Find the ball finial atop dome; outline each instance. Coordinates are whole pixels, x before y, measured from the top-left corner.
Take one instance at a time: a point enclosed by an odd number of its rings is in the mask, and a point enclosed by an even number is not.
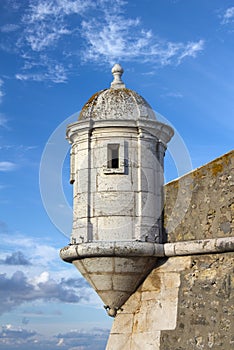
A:
[[[122,80],[121,77],[124,71],[120,64],[115,64],[112,69],[112,73],[114,78],[113,82],[111,84],[111,88],[117,89],[124,88],[125,88],[125,85]]]

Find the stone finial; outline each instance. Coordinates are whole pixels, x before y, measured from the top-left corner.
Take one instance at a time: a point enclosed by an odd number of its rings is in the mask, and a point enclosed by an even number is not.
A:
[[[125,85],[122,80],[121,77],[124,71],[120,64],[115,64],[112,69],[112,73],[114,78],[113,82],[111,84],[111,88],[117,89],[124,88],[125,88]]]

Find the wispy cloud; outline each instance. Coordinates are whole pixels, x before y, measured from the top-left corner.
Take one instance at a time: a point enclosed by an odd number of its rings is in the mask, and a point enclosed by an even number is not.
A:
[[[199,52],[204,50],[204,44],[205,44],[204,40],[200,40],[197,42],[190,42],[183,47],[182,52],[179,56],[178,59],[178,63],[181,63],[182,60],[187,57],[196,57]]]
[[[4,114],[0,113],[0,127],[6,127],[7,123],[7,119]]]
[[[19,10],[22,5],[23,7],[23,2],[19,2],[18,0],[6,0],[6,2],[5,6],[7,6],[7,7],[12,9],[13,11],[17,11]]]
[[[112,64],[116,61],[123,61],[136,60],[146,62],[154,62],[161,66],[172,64],[179,64],[187,57],[196,57],[198,53],[204,49],[204,40],[200,40],[196,42],[183,43],[166,41],[153,34],[151,30],[144,29],[140,20],[127,19],[120,14],[113,15],[105,14],[104,20],[100,21],[96,19],[87,20],[82,22],[82,28],[81,32],[87,43],[87,48],[83,54],[84,61],[108,62]]]
[[[12,171],[16,169],[17,167],[17,165],[15,163],[7,161],[1,161],[0,164],[0,171],[5,172]]]
[[[19,29],[19,25],[14,24],[10,23],[8,24],[6,24],[0,27],[0,32],[5,33],[10,33],[15,31]]]
[[[0,77],[0,103],[2,103],[3,97],[5,95],[3,89],[3,85],[4,83],[2,79]],[[1,121],[1,117],[0,119]]]
[[[56,46],[59,40],[65,36],[71,35],[75,28],[70,28],[70,26],[66,20],[69,15],[77,15],[78,19],[89,9],[95,6],[92,0],[87,0],[84,1],[80,0],[37,0],[39,1],[30,0],[28,8],[22,18],[22,22],[25,26],[24,32],[22,37],[18,44],[20,47],[22,44],[22,40],[26,42],[32,51],[40,52],[52,47]]]
[[[163,94],[162,93],[161,97],[166,97],[179,98],[183,98],[183,94],[182,94],[179,92],[167,92]]]
[[[46,81],[51,81],[55,83],[65,83],[70,75],[75,70],[74,66],[86,62],[94,62],[98,64],[112,64],[117,61],[128,61],[135,60],[143,63],[148,62],[160,66],[181,64],[188,57],[196,57],[204,48],[204,40],[185,42],[173,42],[169,40],[163,40],[142,22],[140,18],[134,18],[127,15],[125,11],[127,2],[122,0],[62,0],[29,0],[29,5],[25,10],[20,22],[21,30],[16,46],[24,62],[24,67],[14,76],[19,80],[25,81],[30,80],[41,82]],[[9,31],[17,28],[9,25],[4,29]]]
[[[50,51],[51,49],[51,56],[50,58],[47,52],[34,52],[31,50],[28,54],[23,53],[22,57],[24,61],[24,65],[21,72],[15,75],[16,79],[23,81],[27,81],[29,80],[39,82],[47,81],[51,81],[55,83],[63,83],[67,81],[68,75],[71,70],[71,66],[63,56],[63,52],[57,52],[54,58],[52,52],[57,49],[51,45]],[[60,57],[60,59],[57,58]]]
[[[222,17],[222,24],[226,24],[234,22],[234,7],[229,7],[231,8],[228,8],[225,12]]]
[[[51,81],[55,83],[63,83],[67,81],[67,69],[61,64],[57,62],[54,62],[54,65],[49,63],[47,59],[47,62],[43,61],[45,62],[41,68],[39,73],[19,73],[15,75],[15,76],[17,80],[25,81],[32,80],[30,81],[42,82],[46,80],[47,81]]]

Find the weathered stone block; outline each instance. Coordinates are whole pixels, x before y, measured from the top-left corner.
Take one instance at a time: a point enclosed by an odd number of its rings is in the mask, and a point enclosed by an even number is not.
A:
[[[103,191],[105,192],[97,192],[94,197],[94,206],[95,216],[101,217],[102,216],[106,216],[106,217],[114,215],[123,216],[134,216],[135,210],[135,208],[134,193],[130,192],[122,192],[118,191],[108,192]]]
[[[113,241],[117,240],[124,240],[126,241],[132,239],[134,233],[133,229],[134,225],[134,218],[126,216],[106,216],[102,217],[98,217],[97,219],[98,223],[98,239],[101,240]]]
[[[106,350],[131,350],[131,338],[129,335],[131,334],[113,334],[113,336],[109,340],[107,345]]]
[[[112,330],[113,334],[126,334],[130,335],[132,333],[133,323],[133,314],[121,314],[121,312],[118,316],[118,322],[116,323],[114,323],[113,328]]]
[[[148,350],[160,350],[159,345],[160,347],[160,332],[156,332],[152,333],[148,332],[150,333],[145,333],[143,337],[142,334],[138,333],[133,334],[132,338],[131,347],[127,349],[129,350],[143,350],[141,349]]]
[[[113,258],[111,257],[99,257],[101,258],[96,257],[94,258],[86,258],[82,260],[84,266],[87,272],[91,273],[100,273],[104,271],[106,272],[104,273],[111,272],[109,273],[113,272],[114,268]]]
[[[95,289],[101,291],[105,290],[107,291],[112,289],[113,284],[112,275],[110,274],[101,274],[101,272],[98,273],[100,274],[90,274],[90,278],[92,282],[95,287]]]
[[[124,275],[124,271],[123,273],[118,275],[116,273],[113,277],[113,290],[125,291],[130,292],[133,290],[137,287],[139,283],[139,279],[141,276],[141,274],[134,274],[134,276],[131,276],[132,278],[127,274],[128,275]]]
[[[126,174],[128,175],[124,176],[121,174],[115,174],[115,181],[113,181],[113,177],[110,175],[103,174],[101,170],[97,175],[97,191],[102,192],[106,191],[108,192],[112,192],[116,191],[117,192],[134,192],[133,187],[133,183],[132,179],[131,174]]]
[[[152,260],[155,260],[151,258],[146,259],[148,258],[144,257],[129,257],[123,258],[125,257],[118,258],[116,257],[114,261],[115,261],[115,272],[120,273],[142,273],[147,267],[147,266],[152,265]],[[145,264],[146,266],[146,268],[144,268],[144,266]]]

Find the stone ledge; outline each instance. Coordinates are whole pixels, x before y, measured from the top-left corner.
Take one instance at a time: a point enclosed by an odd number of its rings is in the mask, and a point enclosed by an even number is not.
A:
[[[164,244],[164,252],[166,257],[177,256],[190,255],[201,254],[225,252],[230,252],[234,251],[234,237],[226,237],[222,238],[212,239],[199,240],[185,241],[173,243],[168,243]]]
[[[158,257],[164,257],[164,249],[162,244],[152,243],[148,242],[122,241],[104,242],[106,241],[100,241],[96,242],[77,244],[67,246],[60,250],[60,255],[63,260],[67,262],[71,262],[74,260],[80,259],[88,257],[110,257],[117,256],[130,257],[128,256],[137,257],[135,256],[143,257],[147,256]]]
[[[180,256],[202,254],[213,253],[230,252],[234,251],[234,237],[226,237],[222,238],[199,240],[186,241],[171,243],[160,244],[147,242],[136,242],[132,241],[120,242],[116,241],[110,242],[97,242],[77,244],[69,245],[60,250],[60,255],[63,260],[67,262],[71,262],[75,260],[90,257],[112,257],[116,256],[121,257],[148,257],[165,257]]]

